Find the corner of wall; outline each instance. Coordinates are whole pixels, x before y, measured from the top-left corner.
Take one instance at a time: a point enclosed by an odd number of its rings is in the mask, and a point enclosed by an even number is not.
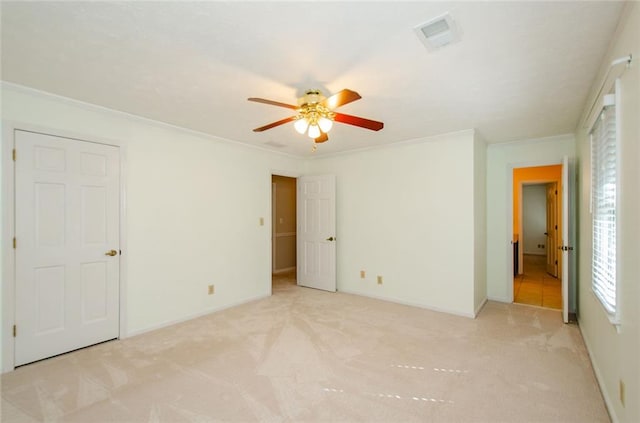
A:
[[[474,315],[477,315],[487,299],[487,280],[486,243],[487,239],[486,234],[486,227],[487,223],[486,212],[487,192],[486,187],[487,171],[486,173],[487,147],[484,140],[477,130],[474,130],[473,135],[474,173],[473,177],[474,213],[474,291],[473,299]]]

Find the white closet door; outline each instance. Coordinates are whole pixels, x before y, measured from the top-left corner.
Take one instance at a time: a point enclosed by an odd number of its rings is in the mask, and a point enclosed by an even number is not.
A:
[[[112,146],[22,131],[15,132],[16,161],[15,169],[16,207],[16,311],[15,366],[20,365],[118,337],[119,331],[119,148]]]

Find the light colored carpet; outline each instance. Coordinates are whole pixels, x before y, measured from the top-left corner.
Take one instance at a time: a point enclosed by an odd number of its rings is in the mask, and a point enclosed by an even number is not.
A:
[[[562,324],[559,312],[532,307],[489,302],[476,320],[346,294],[325,292],[296,287],[290,279],[279,278],[272,297],[125,340],[110,342],[23,367],[2,376],[2,421],[127,422],[292,421],[475,422],[609,422],[578,327]]]

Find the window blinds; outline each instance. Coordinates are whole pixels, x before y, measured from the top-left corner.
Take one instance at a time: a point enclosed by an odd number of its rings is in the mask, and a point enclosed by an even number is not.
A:
[[[606,106],[602,112],[595,124],[591,134],[592,192],[592,216],[593,232],[592,281],[593,289],[596,295],[610,314],[616,314],[616,215],[617,159],[616,112],[615,106]]]

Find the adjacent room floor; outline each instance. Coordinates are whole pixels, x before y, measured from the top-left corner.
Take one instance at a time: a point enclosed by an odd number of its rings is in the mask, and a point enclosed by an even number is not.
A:
[[[605,422],[609,420],[578,326],[563,324],[557,311],[489,301],[476,320],[342,293],[332,293],[297,287],[289,274],[274,282],[274,296],[121,341],[109,342],[19,368],[2,376],[2,422],[60,421],[69,422],[296,421],[350,422],[365,421],[398,422]]]
[[[514,277],[514,302],[524,304],[532,305],[561,310],[562,306],[561,280],[552,276],[546,272],[546,257],[541,255],[536,255],[524,254],[524,273]]]

